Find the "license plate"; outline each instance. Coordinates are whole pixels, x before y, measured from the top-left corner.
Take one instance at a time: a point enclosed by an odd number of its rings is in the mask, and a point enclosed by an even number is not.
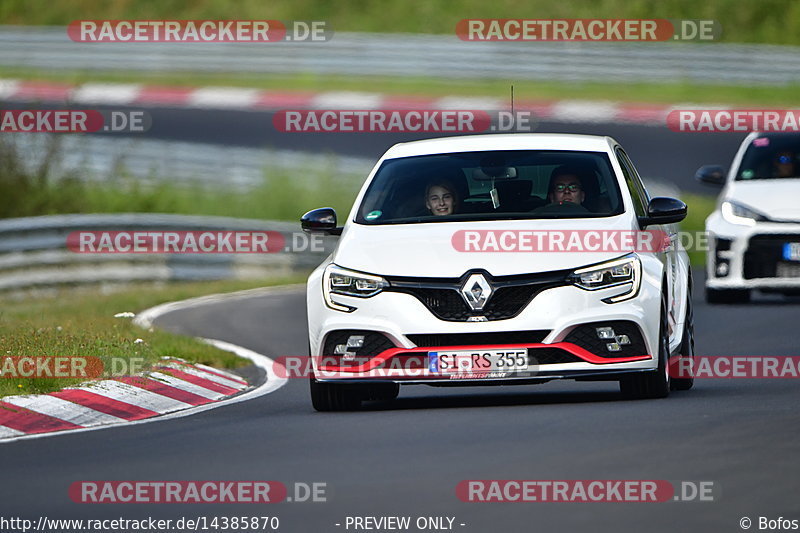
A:
[[[783,259],[789,261],[800,261],[800,242],[793,242],[791,243],[785,243],[783,247]]]
[[[505,350],[445,351],[429,352],[429,371],[434,373],[447,374],[505,371],[528,370],[528,354],[526,349],[509,349]]]

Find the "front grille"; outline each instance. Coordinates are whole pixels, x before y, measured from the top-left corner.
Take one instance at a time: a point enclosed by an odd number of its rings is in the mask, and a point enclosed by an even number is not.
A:
[[[510,344],[529,344],[540,343],[549,334],[549,330],[531,330],[528,331],[492,332],[484,333],[452,333],[430,334],[410,334],[406,336],[418,347],[457,346],[497,345]]]
[[[359,348],[348,348],[348,353],[356,356],[369,358],[396,346],[387,337],[380,333],[366,330],[336,330],[329,333],[325,340],[323,351],[323,355],[334,355],[336,346],[346,344],[348,339],[352,336],[364,336],[363,346]]]
[[[583,359],[565,350],[558,348],[533,348],[528,350],[529,365],[542,365],[568,363],[581,362],[585,362]]]
[[[566,277],[572,271],[561,271],[539,274],[491,277],[487,272],[481,272],[494,290],[481,311],[473,311],[462,298],[460,291],[467,278],[477,271],[470,271],[459,279],[449,278],[409,278],[395,277],[387,278],[391,286],[385,290],[409,294],[417,298],[437,318],[447,321],[467,321],[472,317],[480,317],[489,321],[508,319],[517,316],[531,301],[535,296],[544,290],[566,284]]]
[[[414,296],[419,300],[439,319],[453,321],[465,321],[473,314],[456,290],[448,289],[436,289],[434,288],[424,289],[409,288],[403,291]]]
[[[585,324],[577,327],[567,335],[564,341],[577,345],[595,355],[608,358],[641,356],[648,354],[644,339],[637,325],[630,321],[608,321]],[[596,329],[601,327],[611,327],[617,336],[626,335],[630,338],[631,345],[620,345],[621,350],[613,353],[607,349],[607,344],[614,341],[606,339],[598,339]]]
[[[794,242],[800,242],[800,234],[773,234],[771,235],[757,235],[750,238],[748,248],[744,255],[744,264],[743,275],[745,279],[770,278],[778,277],[779,273],[784,277],[792,277],[792,266],[798,263],[783,261],[783,247],[785,243]]]
[[[502,288],[498,289],[491,299],[486,303],[484,314],[488,320],[498,320],[515,316],[545,287],[532,284],[520,286]]]

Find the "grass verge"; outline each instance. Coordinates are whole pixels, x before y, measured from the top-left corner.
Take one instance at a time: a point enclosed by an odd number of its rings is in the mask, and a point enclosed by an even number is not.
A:
[[[742,2],[738,0],[709,0],[699,3],[694,0],[662,0],[658,2],[619,0],[562,0],[555,2],[544,0],[497,0],[490,2],[479,0],[462,0],[443,2],[420,0],[389,2],[382,0],[360,0],[356,2],[332,2],[325,0],[274,0],[268,3],[257,0],[240,0],[236,2],[221,0],[158,0],[126,1],[88,0],[52,2],[45,0],[4,0],[0,8],[0,19],[4,24],[65,25],[74,20],[87,19],[231,19],[325,20],[336,31],[435,33],[454,35],[455,24],[463,18],[568,18],[651,19],[656,18],[717,20],[724,29],[720,40],[730,42],[755,42],[785,44],[800,44],[800,3],[792,0],[762,0],[758,2]]]
[[[692,239],[691,246],[687,249],[692,266],[704,266],[706,261],[705,250],[699,249],[697,245],[697,235],[705,231],[705,220],[715,208],[716,202],[716,198],[712,196],[705,196],[693,194],[681,194],[680,197],[687,205],[688,209],[687,216],[681,224],[681,231],[691,233]]]
[[[220,350],[189,337],[181,336],[157,329],[145,330],[132,324],[131,318],[114,318],[115,314],[123,312],[138,312],[159,304],[213,293],[228,292],[250,288],[304,282],[305,276],[298,275],[290,278],[254,281],[228,281],[176,284],[159,287],[144,285],[109,294],[102,295],[93,290],[65,289],[60,295],[13,301],[0,297],[0,343],[3,361],[8,356],[89,356],[101,358],[106,371],[117,373],[134,365],[138,367],[151,365],[159,361],[161,357],[176,357],[221,368],[234,368],[250,364],[231,353]],[[82,382],[80,379],[44,378],[15,378],[0,374],[0,395],[47,393]]]

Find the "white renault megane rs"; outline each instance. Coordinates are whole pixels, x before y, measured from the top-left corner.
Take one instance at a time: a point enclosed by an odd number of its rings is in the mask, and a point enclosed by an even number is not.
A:
[[[619,381],[622,392],[637,398],[666,397],[671,389],[688,389],[692,384],[691,373],[671,378],[670,365],[692,360],[693,350],[690,271],[687,254],[680,248],[673,225],[685,217],[687,206],[675,198],[650,198],[630,160],[618,143],[609,137],[547,134],[515,134],[452,137],[397,144],[385,153],[366,180],[343,227],[339,227],[333,208],[314,209],[301,218],[304,231],[342,235],[332,255],[308,277],[307,296],[310,353],[312,357],[311,399],[319,411],[354,409],[363,401],[395,399],[401,384],[451,385],[527,384],[559,379]],[[667,237],[653,240],[639,238],[649,232]]]

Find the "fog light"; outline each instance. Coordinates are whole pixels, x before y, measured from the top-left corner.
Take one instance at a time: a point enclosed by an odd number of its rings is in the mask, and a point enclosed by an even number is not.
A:
[[[334,350],[334,354],[337,355],[346,355],[347,353],[347,346],[343,344],[337,344]]]
[[[363,347],[365,337],[363,335],[355,336],[357,335],[352,335],[348,337],[347,344],[347,348],[359,348]]]
[[[599,327],[601,328],[596,328],[596,332],[599,339],[612,339],[616,336],[613,328],[609,327]]]
[[[724,277],[728,275],[729,271],[729,265],[727,261],[721,261],[717,263],[716,268],[716,275],[719,277]]]
[[[629,345],[632,343],[627,335],[617,335],[615,339],[618,344],[621,345]]]
[[[619,343],[615,342],[611,343],[608,343],[606,346],[608,351],[613,352],[618,352],[622,350],[622,349]]]

